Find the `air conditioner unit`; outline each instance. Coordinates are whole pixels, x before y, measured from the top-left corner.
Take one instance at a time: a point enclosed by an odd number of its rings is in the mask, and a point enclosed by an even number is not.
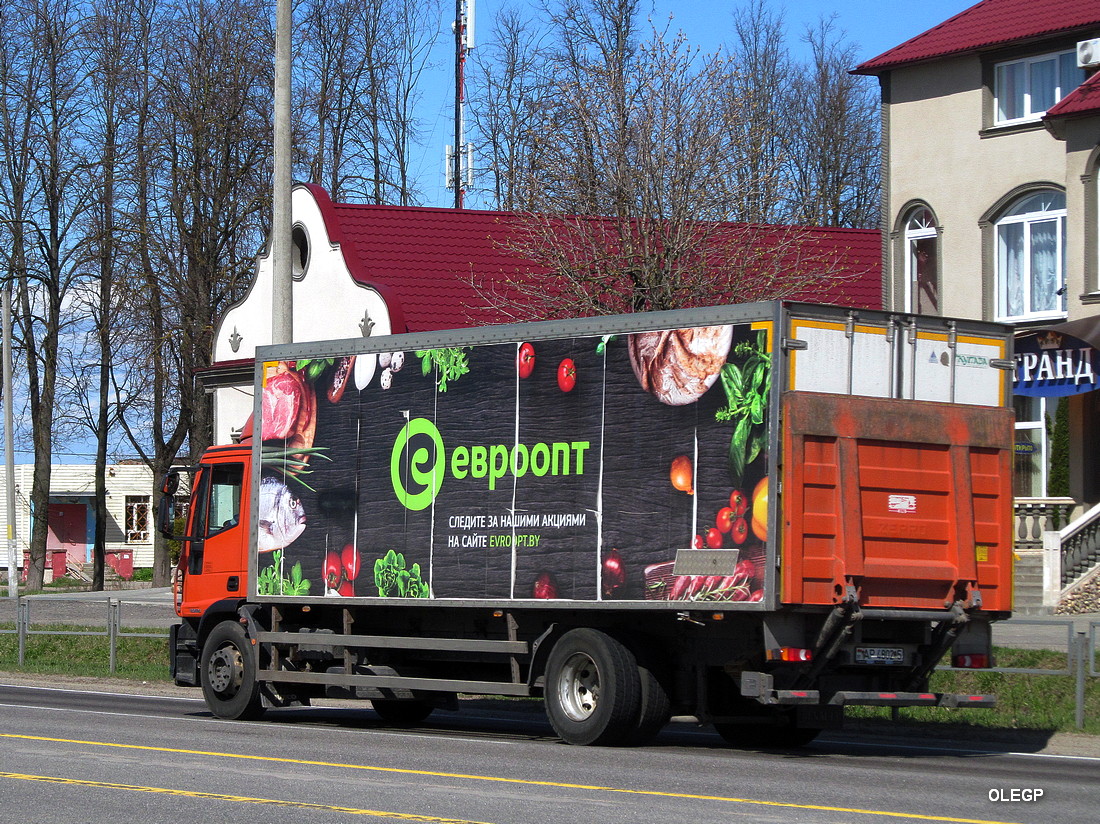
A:
[[[1077,67],[1084,68],[1094,67],[1100,65],[1100,37],[1077,42]]]

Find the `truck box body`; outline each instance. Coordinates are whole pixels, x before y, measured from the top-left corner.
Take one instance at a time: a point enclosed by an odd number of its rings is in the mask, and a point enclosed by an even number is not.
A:
[[[999,326],[952,336],[956,360],[981,358],[986,365],[952,378],[947,321],[924,319],[919,329],[864,311],[846,339],[847,314],[794,305],[760,304],[719,310],[382,339],[265,350],[259,363],[256,419],[264,422],[252,492],[259,501],[254,581],[282,581],[300,564],[295,593],[300,597],[407,598],[509,602],[538,599],[622,607],[682,608],[684,600],[713,602],[717,609],[763,609],[782,604],[834,604],[854,581],[866,605],[944,608],[959,587],[978,587],[988,610],[1010,609],[1012,415],[1005,407],[1008,374],[987,364],[1006,360],[1007,334]],[[313,451],[295,454],[302,426],[280,426],[278,395],[299,391]],[[325,580],[325,559],[349,546],[358,554],[357,576]],[[339,401],[330,401],[336,365],[355,356]],[[290,595],[269,586],[258,597]],[[806,349],[783,348],[792,340],[806,341]]]
[[[226,718],[253,717],[265,708],[326,695],[366,698],[386,720],[415,721],[462,693],[543,697],[554,728],[571,744],[641,742],[674,715],[694,715],[734,742],[802,743],[839,721],[850,704],[988,706],[993,697],[937,694],[927,688],[933,667],[949,652],[974,667],[991,665],[991,622],[1011,613],[1013,417],[1010,406],[1011,329],[995,324],[782,302],[259,348],[253,423],[242,444],[208,449],[195,473],[177,577],[172,664],[176,683],[201,685],[212,712]],[[165,480],[160,531],[170,536],[176,471]]]

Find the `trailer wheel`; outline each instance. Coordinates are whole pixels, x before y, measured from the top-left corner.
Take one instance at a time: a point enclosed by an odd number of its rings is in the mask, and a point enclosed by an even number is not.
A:
[[[641,715],[641,679],[634,655],[623,645],[603,632],[580,627],[564,634],[551,649],[547,664],[545,694],[546,709],[550,722],[560,737],[570,744],[589,745],[613,745],[626,741],[638,728]]]
[[[225,621],[214,627],[204,643],[200,661],[200,680],[205,700],[212,713],[219,718],[238,720],[253,720],[263,715],[264,707],[257,678],[258,664],[257,650],[249,641],[242,626],[235,621]]]
[[[737,724],[715,723],[714,728],[726,742],[737,747],[751,749],[774,748],[797,748],[810,744],[822,731],[817,728],[772,725],[768,724]]]
[[[655,737],[668,722],[670,717],[671,703],[666,689],[650,668],[639,664],[638,669],[640,685],[640,710],[637,726],[628,738],[629,743],[637,745],[647,743]]]
[[[371,700],[371,706],[384,722],[399,726],[412,725],[422,722],[434,711],[433,705],[426,701],[417,699],[404,700],[394,699]]]

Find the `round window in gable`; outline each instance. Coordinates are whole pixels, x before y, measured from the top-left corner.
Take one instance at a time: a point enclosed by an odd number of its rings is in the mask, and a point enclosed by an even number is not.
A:
[[[295,224],[292,231],[292,275],[295,280],[302,280],[305,276],[308,269],[310,256],[310,247],[308,234],[303,224]]]

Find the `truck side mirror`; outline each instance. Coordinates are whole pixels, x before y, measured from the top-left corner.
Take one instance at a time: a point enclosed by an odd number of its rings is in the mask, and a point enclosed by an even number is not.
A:
[[[173,471],[167,473],[161,487],[162,495],[158,502],[157,509],[158,530],[162,536],[169,540],[181,537],[174,534],[175,506],[175,493],[179,486],[179,474]]]
[[[164,496],[174,496],[178,490],[179,484],[179,473],[175,471],[170,471],[165,476],[161,486],[161,491]]]

